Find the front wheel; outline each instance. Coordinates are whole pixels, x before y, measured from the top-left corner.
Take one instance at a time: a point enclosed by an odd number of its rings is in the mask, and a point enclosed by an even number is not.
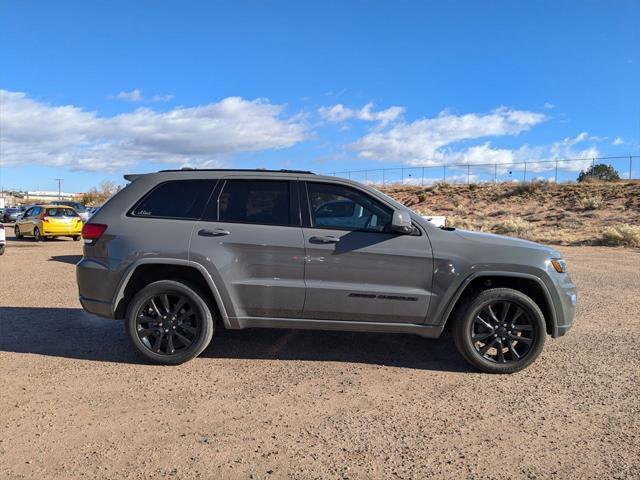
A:
[[[214,321],[210,310],[202,294],[194,287],[180,281],[162,280],[149,284],[137,293],[128,306],[126,318],[126,330],[129,338],[135,347],[146,359],[158,364],[175,365],[191,360],[200,354],[210,342],[214,332]]]
[[[507,288],[496,288],[483,291],[471,302],[456,320],[454,327],[454,339],[457,349],[470,364],[482,371],[489,373],[512,373],[522,370],[535,361],[542,351],[546,334],[545,320],[540,308],[531,298],[519,291]]]
[[[23,237],[23,236],[20,231],[18,225],[14,225],[14,235],[16,239],[22,239]]]
[[[38,242],[42,241],[42,237],[38,227],[36,227],[35,226],[33,235],[35,241]]]

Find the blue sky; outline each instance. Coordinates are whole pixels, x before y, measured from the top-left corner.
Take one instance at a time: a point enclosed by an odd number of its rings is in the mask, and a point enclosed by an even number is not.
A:
[[[56,189],[55,178],[62,177],[64,191],[83,191],[107,179],[122,183],[122,174],[183,166],[297,168],[326,172],[355,169],[463,163],[506,162],[640,153],[640,1],[491,2],[364,2],[184,2],[162,1],[45,2],[0,0],[0,151],[2,188]],[[617,166],[622,173],[628,163]]]

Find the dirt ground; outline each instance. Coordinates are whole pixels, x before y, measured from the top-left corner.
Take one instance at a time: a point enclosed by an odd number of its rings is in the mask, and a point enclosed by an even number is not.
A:
[[[470,371],[456,353],[449,338],[431,341],[412,336],[267,330],[228,331],[216,337],[202,357],[176,368],[144,365],[128,345],[122,324],[83,313],[77,299],[73,265],[81,256],[81,245],[66,239],[37,243],[10,239],[0,265],[0,479],[127,478],[415,478],[640,478],[640,251],[598,247],[562,247],[579,290],[579,310],[574,328],[564,338],[548,340],[540,360],[523,372],[509,376],[493,376]]]

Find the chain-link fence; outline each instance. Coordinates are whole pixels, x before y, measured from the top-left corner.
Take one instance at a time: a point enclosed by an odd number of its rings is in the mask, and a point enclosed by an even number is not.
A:
[[[453,183],[524,182],[547,180],[558,183],[565,182],[575,182],[580,174],[597,177],[597,166],[603,164],[608,166],[623,180],[640,179],[640,155],[571,159],[538,160],[504,163],[478,163],[427,165],[423,166],[337,171],[326,173],[329,175],[352,179],[363,183],[375,185],[430,185],[442,181]]]

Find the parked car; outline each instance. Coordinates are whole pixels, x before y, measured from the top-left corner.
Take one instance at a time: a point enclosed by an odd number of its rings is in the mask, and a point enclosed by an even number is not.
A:
[[[3,255],[5,251],[6,245],[6,234],[4,224],[0,223],[0,255]]]
[[[73,208],[81,218],[83,222],[87,222],[90,216],[90,212],[88,208],[80,202],[70,201],[54,201],[49,203],[50,205],[69,206]]]
[[[5,223],[10,223],[15,222],[18,217],[22,212],[22,210],[18,208],[6,208],[4,212],[2,217],[2,221]]]
[[[41,205],[36,205],[28,208],[24,213],[23,217],[17,221],[14,227],[15,236],[19,239],[25,236],[32,236],[36,241],[40,241],[45,238],[64,236],[70,237],[77,242],[81,237],[83,223],[81,218],[73,208],[65,206]]]
[[[547,334],[557,338],[569,331],[575,311],[576,291],[560,253],[551,248],[515,238],[437,227],[372,187],[343,179],[291,171],[170,170],[152,174],[124,176],[131,183],[108,201],[83,228],[84,254],[76,269],[81,304],[89,313],[124,320],[131,343],[148,360],[163,364],[177,364],[196,357],[210,343],[218,321],[230,330],[257,327],[407,333],[435,339],[450,325],[457,348],[468,362],[484,372],[509,373],[523,369],[541,353]]]

